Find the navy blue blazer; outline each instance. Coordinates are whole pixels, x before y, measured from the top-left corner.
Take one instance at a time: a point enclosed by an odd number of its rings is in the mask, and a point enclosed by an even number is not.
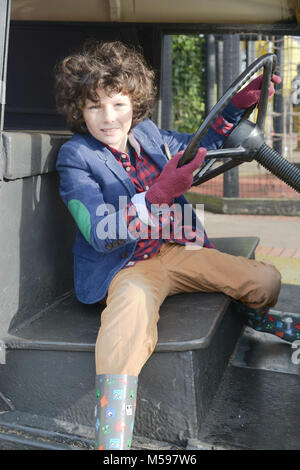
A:
[[[74,134],[60,149],[56,166],[60,176],[60,195],[77,223],[78,229],[73,247],[74,259],[74,286],[78,300],[88,304],[95,303],[105,297],[109,285],[112,279],[130,259],[135,250],[137,239],[131,236],[126,225],[123,210],[136,193],[135,188],[128,174],[120,165],[108,148],[89,134],[85,135]],[[161,170],[168,161],[165,151],[164,143],[166,142],[172,155],[186,148],[191,139],[192,135],[173,131],[165,131],[158,128],[151,120],[147,119],[135,127],[132,131],[135,137],[148,155]],[[211,128],[201,142],[201,146],[211,149],[221,147],[225,137]],[[242,112],[230,104],[225,109],[222,114],[230,121],[235,124],[240,120]],[[189,202],[182,196],[175,199],[182,207]],[[106,238],[99,236],[101,230],[105,232],[104,221],[109,228]],[[193,210],[193,228],[196,228],[196,214]]]

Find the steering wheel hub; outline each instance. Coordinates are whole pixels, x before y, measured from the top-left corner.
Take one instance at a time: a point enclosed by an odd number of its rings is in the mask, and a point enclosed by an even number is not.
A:
[[[226,140],[224,144],[223,148],[233,148],[242,147],[245,151],[242,158],[242,162],[245,161],[249,161],[253,160],[257,152],[264,142],[264,138],[262,130],[256,125],[252,122],[244,118],[239,124],[231,133]],[[233,155],[232,158],[236,158]]]

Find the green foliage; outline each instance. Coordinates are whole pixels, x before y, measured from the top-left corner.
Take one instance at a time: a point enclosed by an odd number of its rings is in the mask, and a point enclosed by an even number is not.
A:
[[[173,128],[180,132],[195,132],[204,118],[205,114],[205,56],[204,52],[205,42],[205,38],[201,35],[194,36],[186,35],[174,35],[172,38],[172,50],[173,60],[172,70],[173,116]]]

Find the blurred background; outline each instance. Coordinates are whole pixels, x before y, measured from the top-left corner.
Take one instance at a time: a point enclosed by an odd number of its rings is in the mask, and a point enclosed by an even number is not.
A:
[[[277,57],[276,73],[282,77],[282,83],[276,86],[276,93],[269,102],[265,130],[265,142],[300,168],[300,38],[295,36],[270,36],[244,33],[240,34],[213,35],[215,34],[166,35],[164,39],[162,81],[161,89],[163,106],[160,113],[161,127],[168,129],[175,129],[182,132],[194,132],[199,126],[206,115],[238,75],[257,58],[266,53],[274,53]],[[300,194],[273,175],[255,161],[242,165],[199,186],[191,190],[204,195],[222,197],[300,199]],[[253,114],[249,120],[255,119]]]

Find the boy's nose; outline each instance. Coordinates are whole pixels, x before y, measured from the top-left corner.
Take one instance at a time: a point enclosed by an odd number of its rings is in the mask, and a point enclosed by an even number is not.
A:
[[[114,109],[111,107],[105,107],[103,111],[103,117],[105,122],[110,122],[114,121],[115,115]]]

